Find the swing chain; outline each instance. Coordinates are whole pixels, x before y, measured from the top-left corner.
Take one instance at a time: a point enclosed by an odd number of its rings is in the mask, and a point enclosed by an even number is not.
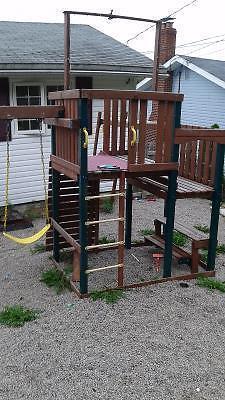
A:
[[[50,221],[49,214],[48,201],[47,182],[45,168],[44,148],[43,141],[42,121],[41,119],[37,119],[37,120],[39,124],[40,143],[41,160],[43,179],[44,191],[45,201],[44,199],[45,205],[45,215],[47,223],[48,225]]]
[[[3,230],[6,231],[7,229],[8,210],[9,189],[9,182],[10,164],[10,149],[9,144],[10,140],[11,128],[11,120],[8,120],[7,127],[6,146],[7,146],[6,153],[6,174],[5,193],[5,198],[4,217]]]

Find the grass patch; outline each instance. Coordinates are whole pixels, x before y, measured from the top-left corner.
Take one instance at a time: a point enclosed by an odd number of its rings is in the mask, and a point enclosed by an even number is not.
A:
[[[225,292],[225,283],[214,279],[213,278],[203,277],[199,277],[197,280],[197,285],[201,287],[205,287],[211,290],[215,289],[221,291],[221,292]]]
[[[110,198],[106,198],[102,201],[101,210],[105,213],[111,213],[113,212],[114,204],[113,200]]]
[[[93,301],[99,300],[103,300],[104,301],[108,304],[113,304],[117,302],[122,298],[124,297],[124,294],[122,290],[112,290],[108,291],[95,291],[90,294],[90,298],[91,297]]]
[[[23,326],[26,322],[32,321],[37,319],[38,315],[38,312],[34,310],[25,309],[25,308],[19,305],[14,305],[16,306],[6,306],[3,311],[0,312],[0,324],[12,327],[19,327]]]
[[[115,242],[115,238],[113,238],[111,239],[106,236],[102,236],[101,238],[100,236],[98,243],[101,244],[106,244],[113,243]]]
[[[46,251],[45,245],[42,243],[36,243],[30,250],[31,254],[41,253]]]
[[[143,229],[139,231],[141,234],[141,235],[146,236],[154,234],[154,230],[150,228],[146,228],[144,229]]]
[[[194,228],[204,233],[208,233],[210,232],[210,228],[206,225],[195,225]]]
[[[181,247],[187,244],[188,239],[187,238],[185,235],[177,231],[174,231],[173,234],[173,244],[177,246],[181,246]]]
[[[41,278],[41,282],[43,282],[49,287],[54,289],[57,295],[63,292],[67,289],[70,289],[70,287],[69,283],[67,279],[63,274],[62,272],[55,268],[52,268],[48,270],[43,272]]]

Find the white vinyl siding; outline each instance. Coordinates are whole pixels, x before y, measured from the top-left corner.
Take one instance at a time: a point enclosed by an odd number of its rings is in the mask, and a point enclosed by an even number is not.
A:
[[[182,104],[182,109],[181,120],[182,124],[186,124],[199,126],[208,127],[216,123],[222,128],[224,129],[225,125],[225,89],[222,88],[193,71],[190,70],[184,66],[180,78],[180,93],[184,94],[184,100]],[[174,75],[173,84],[173,91],[178,93],[179,77],[178,70]]]

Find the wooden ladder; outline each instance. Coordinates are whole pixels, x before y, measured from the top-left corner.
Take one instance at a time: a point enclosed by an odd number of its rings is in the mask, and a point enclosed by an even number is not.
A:
[[[90,221],[86,221],[86,226],[94,225],[104,223],[109,223],[114,221],[118,221],[118,238],[117,242],[102,244],[89,245],[85,247],[87,251],[96,250],[106,249],[111,248],[117,248],[118,252],[118,260],[117,264],[113,265],[105,266],[100,268],[96,268],[86,269],[86,274],[90,274],[94,272],[100,272],[108,269],[112,269],[117,268],[117,275],[118,287],[122,287],[124,279],[124,227],[125,195],[125,172],[123,171],[118,172],[119,186],[119,192],[112,194],[105,194],[93,196],[86,196],[85,200],[88,201],[95,199],[118,197],[118,218],[114,218]]]

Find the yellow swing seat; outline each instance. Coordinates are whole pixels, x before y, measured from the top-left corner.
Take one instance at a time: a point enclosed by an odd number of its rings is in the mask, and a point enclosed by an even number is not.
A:
[[[11,240],[19,244],[24,245],[31,244],[37,241],[43,237],[47,232],[50,228],[51,226],[52,225],[48,224],[38,232],[35,234],[29,237],[23,238],[19,238],[12,235],[6,232],[3,232],[3,235],[10,240]]]

